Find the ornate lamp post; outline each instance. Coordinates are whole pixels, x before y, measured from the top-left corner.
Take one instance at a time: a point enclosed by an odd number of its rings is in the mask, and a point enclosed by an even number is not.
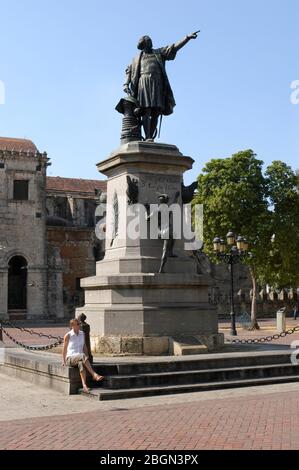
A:
[[[244,259],[246,256],[251,255],[248,251],[248,244],[247,240],[243,236],[239,236],[236,238],[234,233],[231,230],[226,236],[226,241],[218,236],[213,240],[213,244],[214,252],[219,259],[230,266],[231,282],[231,293],[230,297],[231,305],[231,330],[230,334],[236,337],[237,333],[236,327],[234,299],[234,277],[233,266],[237,263]]]

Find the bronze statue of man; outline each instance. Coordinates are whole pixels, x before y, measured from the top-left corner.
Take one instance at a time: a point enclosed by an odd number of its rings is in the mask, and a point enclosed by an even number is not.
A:
[[[146,140],[153,141],[157,134],[157,126],[159,115],[172,115],[175,102],[172,90],[167,75],[165,65],[166,60],[174,60],[178,51],[189,42],[190,39],[196,39],[199,31],[186,36],[183,40],[171,45],[157,49],[153,49],[153,44],[150,36],[143,36],[139,41],[137,47],[141,52],[126,69],[126,81],[124,85],[124,92],[138,100],[143,115],[142,119],[142,123]]]
[[[149,220],[154,217],[156,212],[158,216],[158,238],[163,239],[163,248],[160,266],[158,273],[164,273],[164,268],[167,261],[168,257],[176,257],[173,251],[175,243],[175,237],[173,219],[173,215],[172,211],[166,212],[165,211],[169,203],[169,198],[168,194],[158,194],[158,207],[155,207],[152,213],[149,213],[150,207],[148,203],[145,205],[147,212],[146,219]],[[180,191],[177,191],[172,204],[176,204],[181,194]],[[161,215],[164,211],[164,217]]]

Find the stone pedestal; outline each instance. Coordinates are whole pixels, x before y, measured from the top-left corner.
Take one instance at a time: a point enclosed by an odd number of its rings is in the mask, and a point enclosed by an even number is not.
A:
[[[93,350],[105,353],[165,354],[170,353],[172,338],[183,336],[186,343],[186,336],[195,337],[210,350],[217,348],[223,341],[223,336],[218,333],[218,323],[215,307],[209,304],[208,289],[212,282],[208,275],[198,274],[196,263],[184,249],[184,238],[176,240],[174,251],[176,258],[168,258],[164,274],[157,274],[161,260],[163,240],[131,236],[125,228],[132,223],[131,203],[137,201],[141,204],[157,204],[158,193],[168,193],[170,204],[174,199],[175,194],[180,191],[184,172],[192,168],[193,160],[189,157],[183,156],[175,146],[163,144],[143,142],[132,142],[122,146],[107,159],[97,165],[99,171],[108,177],[107,193],[106,244],[105,258],[97,263],[96,276],[82,279],[81,284],[85,291],[85,307],[77,309],[77,314],[84,313],[91,327],[91,337]],[[129,190],[130,180],[139,191],[133,191],[133,199]],[[181,205],[181,197],[177,202]]]

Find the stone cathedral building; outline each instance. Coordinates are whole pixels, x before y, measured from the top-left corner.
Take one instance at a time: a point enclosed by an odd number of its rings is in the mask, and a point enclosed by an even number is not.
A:
[[[53,177],[47,177],[47,168],[51,162],[46,153],[40,153],[32,141],[24,139],[0,138],[0,317],[12,319],[68,318],[73,314],[76,306],[80,306],[83,301],[80,285],[80,278],[93,275],[95,271],[95,262],[103,256],[101,244],[95,237],[95,211],[99,195],[106,190],[106,181]]]

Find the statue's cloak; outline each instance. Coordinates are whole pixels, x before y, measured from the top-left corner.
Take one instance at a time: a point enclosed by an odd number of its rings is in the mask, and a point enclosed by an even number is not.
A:
[[[162,115],[169,115],[173,113],[173,109],[176,104],[174,97],[168,78],[166,71],[165,64],[166,60],[174,60],[176,56],[177,51],[174,44],[172,45],[152,50],[156,58],[161,70],[163,82],[162,84],[163,90],[163,100]],[[143,51],[139,55],[134,58],[132,62],[129,66],[126,71],[127,75],[129,76],[131,89],[134,97],[137,99],[138,95],[138,89],[140,77],[140,72],[141,62]]]

